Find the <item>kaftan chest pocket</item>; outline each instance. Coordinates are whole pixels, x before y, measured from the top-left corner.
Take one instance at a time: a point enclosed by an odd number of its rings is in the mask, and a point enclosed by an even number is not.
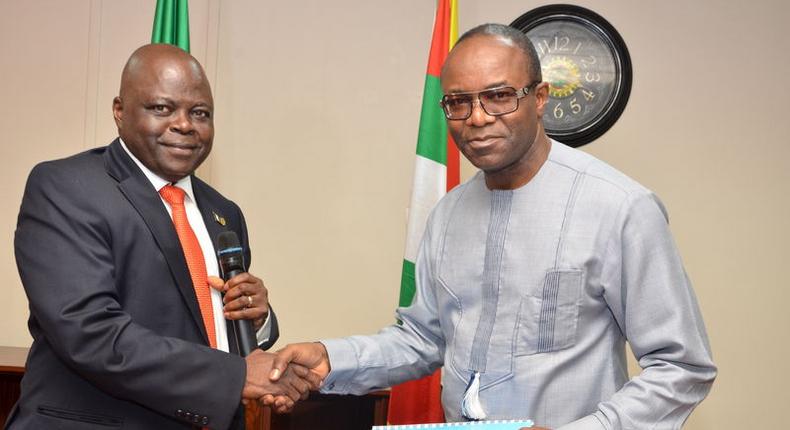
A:
[[[551,270],[546,274],[542,289],[537,290],[537,295],[528,295],[522,298],[519,313],[518,325],[515,342],[515,355],[526,355],[556,351],[570,347],[575,344],[581,294],[583,282],[584,272],[580,270]]]

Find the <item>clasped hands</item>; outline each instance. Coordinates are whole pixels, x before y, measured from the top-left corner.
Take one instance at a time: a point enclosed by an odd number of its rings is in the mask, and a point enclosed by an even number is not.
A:
[[[247,365],[247,377],[244,389],[242,393],[242,400],[245,404],[250,401],[258,401],[270,406],[278,413],[290,412],[297,401],[306,399],[310,390],[317,390],[330,370],[328,355],[323,344],[317,342],[307,343],[291,344],[273,354],[257,350],[246,357]]]
[[[308,395],[310,390],[317,390],[329,371],[328,357],[325,349],[321,343],[306,343],[287,346],[276,354],[256,350],[245,357],[247,370],[245,385],[242,394],[242,402],[259,401],[280,413],[289,412],[298,400],[304,400]],[[268,291],[261,279],[249,273],[243,273],[232,278],[226,282],[219,278],[210,276],[208,280],[209,285],[223,294],[224,315],[227,320],[252,320],[255,330],[260,330],[269,312]]]
[[[263,387],[245,387],[243,398],[248,401],[254,398],[260,400],[266,405],[271,405],[276,412],[283,413],[291,411],[296,402],[301,399],[305,399],[310,390],[317,390],[330,371],[331,367],[327,351],[323,344],[319,342],[307,342],[288,345],[274,354],[269,354],[257,351],[247,357],[248,361],[248,381],[249,383],[250,359],[254,355],[261,358],[262,367],[253,365],[253,372],[268,373],[268,378],[263,376],[269,386],[269,392]],[[520,430],[550,430],[544,427],[536,426]],[[279,387],[278,391],[271,387]]]

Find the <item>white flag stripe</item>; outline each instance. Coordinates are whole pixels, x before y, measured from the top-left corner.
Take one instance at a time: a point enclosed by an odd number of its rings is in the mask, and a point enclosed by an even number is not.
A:
[[[424,157],[416,155],[414,178],[410,207],[408,213],[408,220],[406,244],[404,258],[411,262],[415,262],[419,246],[429,214],[438,201],[446,194],[447,172],[446,166]]]

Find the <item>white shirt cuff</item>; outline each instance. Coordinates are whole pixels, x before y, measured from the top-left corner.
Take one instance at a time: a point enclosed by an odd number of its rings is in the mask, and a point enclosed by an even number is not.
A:
[[[271,335],[271,326],[270,321],[271,311],[267,315],[263,325],[261,327],[256,333],[256,338],[258,345],[268,341]]]

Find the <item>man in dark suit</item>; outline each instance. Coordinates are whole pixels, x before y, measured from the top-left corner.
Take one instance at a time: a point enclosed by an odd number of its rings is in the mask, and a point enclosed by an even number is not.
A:
[[[184,51],[169,45],[147,45],[134,52],[123,71],[119,96],[113,100],[113,114],[121,137],[107,146],[36,166],[30,174],[22,202],[15,239],[17,265],[30,305],[29,329],[34,340],[27,362],[21,397],[5,425],[10,429],[175,429],[199,427],[243,429],[242,399],[264,399],[271,404],[275,395],[287,394],[289,403],[306,394],[312,383],[305,369],[289,368],[285,384],[274,384],[266,378],[273,356],[258,349],[245,358],[230,353],[226,318],[254,320],[262,347],[269,347],[278,337],[275,315],[270,311],[262,280],[245,272],[226,283],[210,276],[218,274],[213,242],[223,230],[238,234],[246,263],[250,258],[245,221],[239,208],[192,174],[211,151],[213,136],[213,101],[206,75],[197,61]],[[198,254],[196,258],[181,234],[190,234]],[[170,189],[184,201],[172,202],[164,191]],[[178,214],[186,214],[188,227],[179,227]],[[224,304],[218,290],[226,292]]]

